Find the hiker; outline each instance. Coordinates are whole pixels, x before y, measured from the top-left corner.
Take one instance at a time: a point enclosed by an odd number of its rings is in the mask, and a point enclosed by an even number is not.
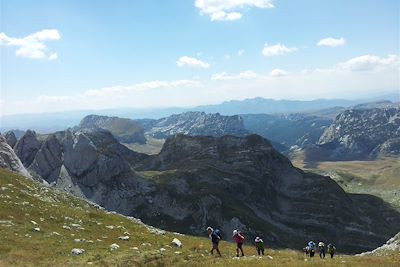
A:
[[[255,246],[257,250],[258,255],[262,255],[260,254],[264,255],[264,244],[263,240],[259,237],[257,236],[254,241],[255,241]]]
[[[327,251],[330,255],[332,259],[334,255],[336,250],[335,246],[330,243],[329,243],[327,247]]]
[[[325,244],[323,242],[319,242],[318,245],[318,250],[320,258],[323,259],[325,258]]]
[[[306,257],[309,255],[310,251],[310,250],[309,246],[307,246],[303,248],[303,252],[304,252]]]
[[[219,245],[219,241],[221,240],[221,235],[219,230],[217,229],[214,230],[212,227],[208,227],[207,229],[208,235],[211,240],[212,244],[211,255],[212,253],[212,256],[215,249],[220,257],[221,257],[221,253],[220,253],[218,245]]]
[[[245,237],[239,232],[241,231],[235,230],[233,232],[233,240],[236,242],[237,246],[236,250],[237,254],[236,257],[239,257],[239,251],[241,252],[241,256],[244,256],[243,248],[242,248]]]
[[[313,257],[314,257],[316,245],[313,241],[309,241],[308,243],[309,251],[310,258]]]

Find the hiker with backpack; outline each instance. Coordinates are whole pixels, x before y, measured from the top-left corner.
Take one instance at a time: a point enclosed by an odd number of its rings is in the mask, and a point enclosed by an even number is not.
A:
[[[259,237],[257,236],[254,241],[255,242],[255,246],[257,250],[258,255],[260,256],[261,254],[264,255],[264,244],[263,240]]]
[[[221,257],[221,254],[218,245],[219,247],[219,242],[222,238],[220,231],[217,229],[214,230],[212,227],[208,227],[207,230],[208,235],[211,240],[212,244],[212,248],[210,252],[213,255],[214,250],[216,250],[219,256]]]
[[[237,253],[236,257],[239,257],[239,251],[241,252],[241,256],[244,256],[243,248],[242,248],[245,238],[238,230],[234,230],[233,233],[233,239],[237,245],[236,251]]]
[[[316,245],[313,241],[309,241],[308,243],[309,251],[310,258],[313,257],[314,257],[316,246]]]
[[[327,247],[327,251],[330,255],[332,259],[333,258],[336,251],[336,248],[333,244],[329,243]]]
[[[323,259],[325,258],[325,244],[323,242],[319,242],[318,245],[318,250],[320,258]]]

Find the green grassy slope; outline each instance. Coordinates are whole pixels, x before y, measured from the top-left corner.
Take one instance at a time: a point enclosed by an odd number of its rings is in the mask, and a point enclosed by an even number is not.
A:
[[[150,228],[135,220],[102,210],[70,195],[53,190],[0,168],[0,266],[134,266],[320,266],[322,262],[319,258],[307,259],[300,253],[287,250],[271,250],[267,249],[265,258],[256,256],[253,247],[249,246],[243,247],[248,256],[238,259],[233,258],[234,252],[234,245],[225,241],[221,243],[222,258],[211,257],[208,252],[210,246],[209,239],[189,236],[183,236]],[[366,257],[340,256],[334,259],[325,259],[322,266],[395,266],[400,260],[400,255],[394,254],[384,257],[378,257],[370,256]],[[183,248],[177,248],[171,244],[172,238],[177,238],[183,242]],[[72,256],[70,251],[74,248],[80,248],[86,251],[80,256]],[[110,246],[114,242],[121,247],[114,251],[110,251]],[[119,236],[130,236],[128,241],[120,240]],[[34,231],[37,226],[41,231]]]

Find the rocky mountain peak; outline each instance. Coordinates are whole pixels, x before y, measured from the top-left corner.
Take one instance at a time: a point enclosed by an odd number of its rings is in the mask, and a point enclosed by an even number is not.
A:
[[[332,156],[338,158],[355,158],[353,159],[370,158],[376,156],[373,152],[379,150],[378,147],[383,146],[385,142],[389,142],[391,147],[398,143],[398,139],[400,136],[400,108],[374,108],[370,109],[353,109],[347,110],[339,114],[331,126],[326,129],[320,138],[318,144],[332,151]]]
[[[3,136],[6,140],[6,141],[10,146],[11,147],[13,148],[17,142],[18,141],[16,136],[14,132],[12,131],[8,131],[4,133]]]
[[[29,130],[28,129],[25,133],[18,141],[15,145],[14,150],[16,154],[19,158],[25,167],[28,167],[32,162],[33,161],[36,154],[39,149],[41,144],[35,131]]]

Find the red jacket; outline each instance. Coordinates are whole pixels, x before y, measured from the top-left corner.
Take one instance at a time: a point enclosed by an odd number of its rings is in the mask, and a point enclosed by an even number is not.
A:
[[[233,240],[237,243],[243,243],[245,238],[244,236],[239,233],[237,234],[234,236],[233,235]]]

